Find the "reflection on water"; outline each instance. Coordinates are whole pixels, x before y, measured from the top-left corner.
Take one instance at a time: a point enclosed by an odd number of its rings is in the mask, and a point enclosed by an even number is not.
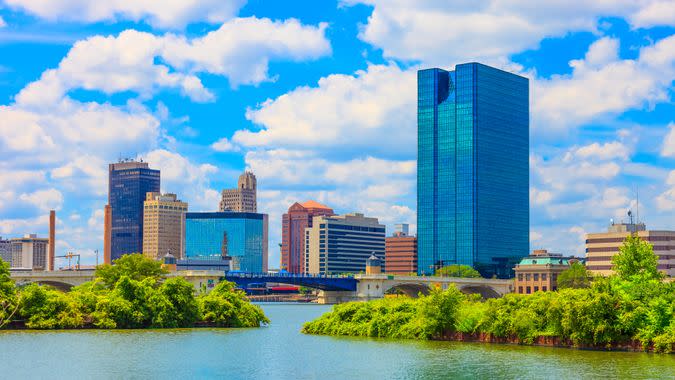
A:
[[[273,322],[270,326],[258,329],[196,329],[150,330],[10,331],[0,332],[0,378],[197,378],[216,377],[232,379],[344,379],[348,378],[383,379],[496,378],[675,378],[675,355],[658,355],[639,353],[583,351],[567,349],[472,343],[407,341],[340,337],[309,336],[298,333],[302,323],[315,318],[329,310],[329,306],[305,304],[266,304],[262,307]]]

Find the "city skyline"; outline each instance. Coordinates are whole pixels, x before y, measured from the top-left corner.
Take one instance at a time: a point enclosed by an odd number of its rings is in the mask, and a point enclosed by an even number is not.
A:
[[[216,211],[221,189],[234,187],[239,172],[251,168],[258,178],[258,211],[270,215],[270,265],[278,263],[282,215],[293,202],[313,199],[332,206],[338,215],[355,211],[379,218],[390,230],[394,223],[409,223],[415,231],[415,105],[415,70],[434,66],[450,71],[456,64],[475,60],[529,77],[531,82],[532,129],[530,163],[531,247],[582,255],[584,233],[604,231],[611,217],[620,222],[628,208],[635,208],[635,188],[639,186],[641,218],[653,229],[671,229],[675,198],[675,129],[673,125],[672,80],[675,75],[675,39],[671,20],[660,19],[645,5],[616,5],[590,10],[571,5],[565,25],[519,8],[503,10],[531,28],[504,27],[486,31],[467,24],[460,40],[451,33],[434,33],[415,20],[425,19],[422,5],[399,9],[397,4],[356,2],[324,3],[310,10],[298,5],[240,4],[214,21],[198,11],[184,17],[159,16],[151,10],[133,15],[119,10],[89,18],[78,16],[65,17],[55,4],[51,10],[59,22],[44,18],[38,6],[16,6],[0,9],[0,42],[5,53],[0,60],[0,137],[6,177],[0,201],[0,236],[7,238],[33,233],[47,237],[48,210],[57,209],[57,254],[75,250],[83,254],[83,263],[95,263],[94,251],[103,252],[103,208],[106,196],[106,165],[121,155],[145,159],[162,172],[162,192],[176,193],[195,211]],[[441,8],[438,23],[429,21],[429,27],[467,20],[471,13]],[[147,40],[128,61],[113,58]],[[184,46],[165,37],[166,32],[185,37]],[[541,12],[556,15],[556,5],[541,5]],[[198,48],[209,50],[214,59],[205,60]],[[220,44],[224,34],[232,37],[233,45]],[[279,37],[275,44],[265,43],[270,35]],[[401,30],[394,28],[396,21],[408,26]],[[169,79],[160,75],[168,67]],[[257,40],[255,49],[246,44]],[[491,10],[480,10],[488,18]],[[231,51],[246,52],[235,57]]]

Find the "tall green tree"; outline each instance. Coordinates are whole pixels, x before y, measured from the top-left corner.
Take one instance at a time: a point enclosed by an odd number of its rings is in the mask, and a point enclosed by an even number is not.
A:
[[[619,253],[612,257],[612,261],[615,271],[621,279],[628,280],[636,276],[645,279],[659,279],[663,278],[663,274],[657,270],[658,261],[658,257],[654,254],[652,245],[641,239],[636,235],[630,235],[625,240],[623,244],[619,249]]]
[[[107,287],[113,288],[122,276],[126,276],[133,280],[141,281],[147,278],[153,278],[156,280],[169,272],[161,267],[161,263],[152,259],[139,254],[124,255],[116,260],[113,265],[106,264],[99,266],[96,270],[95,276],[104,282]]]
[[[16,301],[15,283],[10,276],[9,264],[0,259],[0,328],[10,322],[18,308]]]
[[[466,265],[448,265],[450,266],[445,266],[436,270],[435,274],[436,276],[447,277],[472,278],[479,278],[481,277],[480,273],[471,267]]]
[[[573,288],[577,289],[590,287],[592,278],[592,275],[587,271],[586,266],[578,262],[574,262],[576,263],[571,264],[569,268],[562,272],[558,275],[557,284],[559,289],[569,288]]]

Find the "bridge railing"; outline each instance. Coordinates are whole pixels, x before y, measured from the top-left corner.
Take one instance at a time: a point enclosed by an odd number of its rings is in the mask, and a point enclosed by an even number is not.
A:
[[[251,278],[275,278],[286,279],[290,278],[305,279],[317,278],[317,279],[340,278],[354,278],[354,275],[345,275],[341,274],[337,275],[331,274],[307,274],[285,273],[277,273],[273,274],[269,273],[257,273],[235,272],[225,272],[226,277]]]

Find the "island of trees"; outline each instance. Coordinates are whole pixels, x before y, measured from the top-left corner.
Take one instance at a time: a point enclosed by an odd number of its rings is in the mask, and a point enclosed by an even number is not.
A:
[[[336,305],[332,311],[303,326],[303,333],[315,334],[420,339],[459,340],[529,344],[537,344],[604,349],[640,349],[668,353],[675,351],[675,282],[664,281],[663,274],[657,270],[657,260],[651,245],[635,236],[628,237],[613,261],[617,274],[607,277],[591,277],[583,265],[575,265],[560,275],[559,290],[552,292],[538,292],[532,295],[510,294],[498,299],[481,300],[478,295],[465,295],[452,286],[446,290],[434,289],[427,295],[414,299],[405,297],[389,298],[367,302],[356,302]]]
[[[193,285],[181,277],[165,278],[166,272],[158,262],[136,254],[123,256],[112,265],[101,265],[96,270],[94,280],[73,288],[68,292],[62,292],[48,286],[34,284],[18,287],[10,277],[9,265],[0,259],[0,328],[60,329],[97,328],[107,329],[170,328],[201,326],[228,327],[257,327],[270,322],[259,307],[250,303],[242,291],[236,289],[233,283],[222,281],[213,290],[196,295]]]

